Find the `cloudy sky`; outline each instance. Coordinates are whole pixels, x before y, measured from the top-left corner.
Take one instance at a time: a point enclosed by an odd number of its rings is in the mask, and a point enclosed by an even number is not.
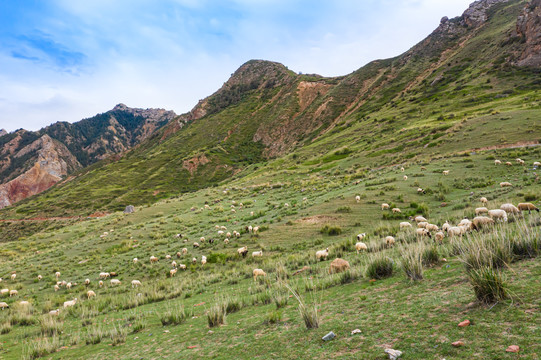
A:
[[[190,110],[198,101],[216,91],[240,65],[251,59],[263,59],[281,62],[295,72],[316,73],[327,76],[346,75],[374,59],[392,57],[404,52],[436,28],[442,16],[454,17],[461,14],[473,0],[156,0],[18,0],[0,2],[0,127],[11,131],[21,128],[35,130],[57,121],[73,122],[109,110],[120,101],[131,107],[157,107],[173,110],[179,114]]]

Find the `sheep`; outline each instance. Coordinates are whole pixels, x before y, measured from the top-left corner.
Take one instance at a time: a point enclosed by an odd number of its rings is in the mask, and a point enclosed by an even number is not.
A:
[[[64,280],[60,283],[62,287],[63,286],[66,286],[67,284],[68,283]]]
[[[4,296],[8,294],[9,294],[9,289],[3,289],[1,290],[0,291],[0,295]]]
[[[173,268],[175,269],[172,269],[169,271],[170,277],[174,277],[178,270],[179,269]]]
[[[248,249],[247,246],[244,246],[244,247],[237,249],[238,256],[239,255],[240,255],[244,258],[247,254],[248,253]]]
[[[58,309],[54,310],[49,311],[49,315],[54,316],[59,316],[60,312],[60,310]]]
[[[165,258],[166,260],[170,260],[171,259],[171,255],[166,255]]]
[[[400,229],[411,228],[412,228],[412,224],[408,222],[400,222]]]
[[[183,248],[182,250],[182,254],[185,255],[188,253],[188,249],[187,248]]]
[[[111,286],[116,286],[121,284],[121,281],[117,279],[111,279],[110,282]]]
[[[220,230],[217,232],[218,236],[222,236],[224,233],[224,231]]]
[[[404,167],[401,167],[400,171],[403,172],[405,171]]]
[[[541,162],[536,161],[536,162],[533,163],[533,166],[536,167],[540,167],[541,166]]]
[[[417,215],[414,219],[417,223],[422,222],[427,222],[427,219],[420,215],[418,217]]]
[[[251,232],[252,234],[253,228],[250,224],[247,228],[247,230],[250,234]],[[251,214],[253,217],[253,212]]]
[[[454,226],[452,227],[451,227],[447,230],[449,237],[460,236],[463,234],[463,230],[460,227]]]
[[[99,283],[98,282],[100,288],[103,287],[104,284],[103,281],[100,280]]]
[[[357,240],[359,241],[363,240],[366,236],[366,233],[362,233],[357,235]]]
[[[110,277],[110,273],[106,272],[100,272],[99,277],[101,279],[105,279],[109,277]]]
[[[445,238],[444,232],[440,231],[438,232],[436,232],[435,237],[435,241],[441,243],[443,242],[444,236]]]
[[[227,227],[222,225],[221,227],[220,225],[220,229],[225,231],[226,229],[227,231]]]
[[[71,307],[75,305],[77,301],[77,298],[72,299],[74,300],[66,301],[64,302],[63,305],[64,308]]]
[[[493,219],[483,216],[478,216],[474,218],[471,225],[471,229],[474,230],[478,230],[483,227],[487,225],[492,225],[495,223]]]
[[[416,235],[420,237],[426,236],[431,237],[430,231],[425,228],[419,228],[417,229],[416,230]]]
[[[452,226],[446,221],[442,226],[442,230],[444,231],[448,231],[448,229]]]
[[[59,285],[55,284],[54,286],[54,290],[55,292],[59,290],[60,289]]]
[[[85,279],[85,284],[86,286],[90,285],[90,281],[91,283],[90,279],[86,278],[88,279]]]
[[[486,205],[488,203],[488,199],[485,197],[481,197],[480,200],[480,202]]]
[[[18,304],[21,306],[29,306],[30,304],[30,302],[25,300],[22,300],[21,302],[20,300]]]
[[[496,165],[500,165],[503,163],[499,160],[494,160],[494,164]]]
[[[72,285],[72,283],[70,282],[66,284],[66,288],[69,289],[71,289]]]
[[[229,240],[227,237],[225,240],[224,238],[224,243],[227,244],[229,244]]]
[[[179,233],[175,235],[175,238],[182,238],[183,236],[183,235]]]
[[[403,178],[404,181],[407,181],[408,180],[408,176],[406,175],[404,175]]]
[[[426,227],[429,223],[427,221],[424,221],[417,223],[417,227],[420,228],[426,228]]]
[[[484,207],[479,207],[475,209],[475,215],[479,215],[488,213],[488,208]]]
[[[261,269],[255,269],[253,270],[253,274],[254,282],[255,282],[258,276],[266,276],[266,273]]]
[[[232,234],[229,232],[227,232],[225,237],[227,238],[231,238]]]
[[[395,238],[392,236],[388,236],[385,238],[385,242],[387,246],[392,247],[395,243]]]
[[[187,266],[184,264],[180,264],[179,267],[180,269],[185,270],[187,269]]]
[[[12,274],[11,275],[11,280],[14,281],[15,281],[17,275],[18,274],[14,273]]]
[[[173,261],[171,264],[172,267],[177,267],[177,265],[176,261]]]
[[[55,274],[56,279],[58,280],[61,275],[61,273],[57,271]]]
[[[89,299],[93,297],[96,297],[96,293],[94,291],[90,290],[88,290],[87,293],[87,298]]]
[[[359,195],[358,195],[356,197],[355,195],[355,200],[358,204],[359,203],[361,199]]]
[[[38,281],[41,281],[42,279],[42,275],[38,275],[37,277]]]
[[[499,220],[505,222],[507,222],[508,221],[507,214],[504,210],[500,209],[491,209],[493,210],[489,210],[488,213],[489,217],[495,220]]]
[[[392,213],[401,213],[401,210],[398,208],[392,208]]]
[[[385,203],[382,203],[381,206],[381,210],[386,210],[390,209],[390,208],[389,204]]]
[[[449,170],[445,170],[441,173],[444,175],[449,175],[450,171]]]
[[[241,235],[240,232],[235,232],[234,236],[235,234],[235,237],[240,238]]]
[[[261,251],[255,251],[253,252],[252,253],[252,257],[261,257],[263,256],[263,252]]]
[[[200,247],[199,243],[195,242],[193,244],[193,248],[199,248]]]
[[[321,250],[316,252],[316,259],[321,261],[322,260],[327,260],[327,258],[329,254],[329,248],[324,249],[326,250]]]
[[[204,265],[207,263],[207,259],[206,256],[203,255],[201,260],[201,264]]]
[[[197,263],[197,258],[195,257],[192,258],[192,263],[195,264]]]
[[[417,193],[420,194],[424,194],[425,192],[425,190],[419,187],[418,189],[417,187]]]
[[[9,295],[10,297],[15,296],[19,295],[18,294],[18,291],[14,289],[12,290],[10,290]]]
[[[520,211],[528,211],[530,215],[532,210],[539,212],[538,213],[541,211],[533,204],[531,203],[519,203],[517,207]]]
[[[459,227],[464,226],[468,228],[472,227],[471,226],[471,222],[472,223],[469,219],[465,218],[461,220],[457,225]]]
[[[521,212],[517,207],[512,204],[508,203],[500,205],[500,209],[501,209],[505,211],[509,214],[520,214]]]
[[[426,230],[431,231],[437,231],[435,232],[439,231],[439,227],[437,225],[433,224],[427,224],[425,227]]]
[[[252,233],[255,234],[257,234],[259,230],[259,228],[260,227],[257,226],[253,227]]]
[[[513,166],[511,162],[505,162],[505,165],[508,166]]]
[[[138,280],[132,280],[131,283],[132,288],[135,288],[140,286],[143,284]]]
[[[357,242],[355,245],[355,247],[358,255],[360,251],[367,251],[368,249],[367,245],[363,242]]]
[[[0,307],[3,311],[5,308],[9,308],[9,305],[5,302],[0,302]]]
[[[201,243],[204,243],[205,241],[205,237],[200,237],[200,239],[199,239]]]
[[[138,258],[133,258],[132,262],[134,263],[132,264],[137,264],[138,262]]]
[[[520,164],[524,161],[523,160],[519,158],[516,158],[515,161]]]
[[[424,171],[428,169],[424,166],[421,166],[420,169],[422,171]]]

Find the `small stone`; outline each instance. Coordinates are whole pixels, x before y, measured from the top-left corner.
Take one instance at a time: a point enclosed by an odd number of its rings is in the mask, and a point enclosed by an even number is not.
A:
[[[519,346],[515,345],[513,345],[509,346],[506,350],[506,352],[509,352],[518,353],[520,349]]]
[[[212,334],[215,333],[211,330],[209,330],[207,334]]]
[[[125,207],[124,213],[126,213],[127,214],[135,212],[135,209],[133,205],[129,205]]]
[[[361,330],[360,329],[356,329],[352,331],[351,334],[352,335],[361,333]]]
[[[470,325],[470,320],[465,320],[461,322],[457,325],[460,327],[466,327]]]
[[[466,344],[462,341],[456,341],[452,343],[452,346],[456,347],[460,347],[465,345]]]
[[[323,335],[322,340],[327,341],[334,339],[336,336],[336,334],[335,333],[331,331],[332,332],[330,332],[324,336]]]
[[[390,360],[397,360],[402,354],[402,352],[398,350],[390,349],[386,349],[384,350],[389,356]]]
[[[164,330],[164,333],[170,333],[170,331],[168,330]]]

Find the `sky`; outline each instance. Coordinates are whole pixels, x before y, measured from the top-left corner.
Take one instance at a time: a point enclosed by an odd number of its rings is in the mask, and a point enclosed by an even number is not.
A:
[[[373,60],[398,56],[434,31],[443,16],[459,16],[473,0],[163,0],[93,0],[85,1],[63,0],[0,0],[0,127],[10,131],[22,128],[36,130],[58,121],[74,122],[109,110],[119,103],[138,108],[164,108],[180,114],[189,111],[202,99],[219,89],[237,68],[250,59],[262,59],[280,62],[293,71],[331,76],[346,75]]]

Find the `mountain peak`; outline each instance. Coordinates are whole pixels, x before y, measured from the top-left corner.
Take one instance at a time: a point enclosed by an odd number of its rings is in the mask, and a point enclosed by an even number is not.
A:
[[[8,134],[8,132],[4,129],[0,129],[0,137]]]

